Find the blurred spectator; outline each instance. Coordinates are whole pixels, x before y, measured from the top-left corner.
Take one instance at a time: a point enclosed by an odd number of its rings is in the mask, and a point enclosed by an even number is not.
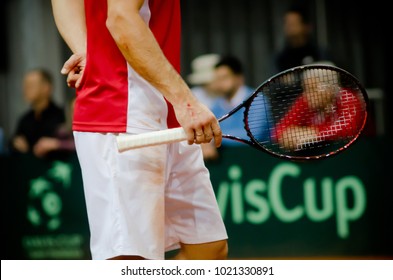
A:
[[[255,89],[245,84],[245,80],[243,66],[240,60],[234,56],[229,55],[222,57],[215,67],[215,74],[214,87],[218,96],[211,108],[212,112],[219,118],[226,114],[236,107],[253,94],[254,90]],[[243,116],[244,110],[240,110],[239,112],[220,123],[223,134],[230,135],[245,139],[249,139],[249,138],[244,128],[244,120]],[[215,160],[218,156],[218,152],[214,145],[210,143],[208,144],[202,145],[203,152],[205,160]],[[223,137],[222,147],[231,146],[246,145],[246,144],[236,141],[224,138]],[[267,126],[268,124],[266,120],[266,127],[261,127],[261,131],[268,131]],[[266,133],[263,137],[269,137],[268,133]]]
[[[338,86],[339,82],[339,77],[336,72],[328,70],[309,70],[304,73],[303,80],[303,92],[296,100],[285,114],[276,125],[273,139],[279,143],[280,147],[288,151],[300,151],[304,149],[312,149],[318,146],[321,142],[342,141],[354,137],[359,131],[363,124],[366,114],[364,109],[365,105],[356,92],[349,88],[343,88]]]
[[[327,50],[316,44],[313,36],[313,28],[306,11],[305,7],[301,6],[293,6],[285,12],[283,19],[283,28],[285,39],[285,44],[283,49],[276,54],[275,61],[275,71],[280,72],[293,67],[307,64],[318,63],[333,64],[333,60]]]
[[[41,137],[35,145],[33,151],[36,157],[44,157],[49,155],[50,153],[54,156],[58,158],[71,152],[75,152],[75,144],[73,135],[72,130],[72,118],[74,110],[75,97],[69,103],[66,118],[66,122],[58,126],[53,137],[46,137],[48,136]]]
[[[50,73],[44,69],[33,69],[26,73],[23,80],[23,91],[25,100],[28,102],[31,108],[25,113],[21,117],[18,122],[14,136],[11,141],[11,148],[13,152],[26,153],[34,151],[34,147],[42,137],[54,137],[59,126],[65,122],[65,115],[64,110],[54,103],[52,99],[52,94],[53,86],[52,77]]]
[[[216,97],[213,86],[212,82],[214,77],[214,66],[218,63],[220,56],[217,54],[205,54],[197,57],[191,62],[192,73],[187,77],[188,82],[191,86],[191,90],[198,100],[211,109],[211,107]]]

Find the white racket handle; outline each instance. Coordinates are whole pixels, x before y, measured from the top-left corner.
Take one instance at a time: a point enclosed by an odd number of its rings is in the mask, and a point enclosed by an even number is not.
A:
[[[155,131],[144,133],[132,135],[120,135],[116,137],[117,145],[119,152],[123,152],[128,150],[150,146],[164,144],[166,144],[183,141],[187,139],[187,136],[183,128],[179,127],[180,128],[175,128],[164,130],[159,131]]]

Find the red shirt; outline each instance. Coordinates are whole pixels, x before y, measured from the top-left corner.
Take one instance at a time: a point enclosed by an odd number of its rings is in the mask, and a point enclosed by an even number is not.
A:
[[[317,137],[324,140],[334,140],[336,139],[355,136],[359,131],[364,122],[366,113],[360,100],[348,89],[341,89],[337,96],[336,101],[332,106],[328,112],[320,112],[310,109],[305,97],[301,96],[292,106],[276,126],[275,135],[275,139],[280,139],[283,132],[290,126],[312,126],[318,130],[318,134]]]
[[[179,126],[172,107],[158,91],[135,72],[131,65],[129,65],[121,53],[106,26],[107,12],[107,0],[85,0],[85,9],[87,32],[87,50],[86,65],[81,85],[77,92],[73,122],[73,130],[78,131],[103,132],[127,132],[128,129],[155,130]],[[180,7],[179,0],[146,0],[139,13],[153,33],[164,54],[171,64],[180,72]]]

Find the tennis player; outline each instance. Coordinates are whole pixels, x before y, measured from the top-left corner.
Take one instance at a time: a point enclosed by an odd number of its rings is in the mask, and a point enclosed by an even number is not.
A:
[[[218,122],[211,111],[197,100],[179,74],[180,58],[180,0],[152,0],[52,0],[53,13],[58,30],[73,53],[62,69],[62,73],[66,75],[68,85],[77,89],[73,126],[77,152],[81,167],[91,236],[91,253],[93,259],[164,259],[166,251],[179,249],[175,259],[225,259],[227,255],[227,235],[211,184],[208,171],[204,165],[200,144],[214,140],[217,146],[221,145],[222,136]],[[187,133],[188,142],[144,148],[122,153],[117,152],[115,136],[124,133],[134,134],[170,128],[182,126]]]
[[[339,80],[336,72],[326,70],[309,70],[304,73],[303,82],[303,92],[280,121],[276,124],[274,137],[281,147],[291,150],[302,149],[302,147],[317,143],[342,139],[347,137],[351,138],[358,133],[363,121],[364,110],[362,110],[362,104],[354,92],[347,88],[339,86]]]

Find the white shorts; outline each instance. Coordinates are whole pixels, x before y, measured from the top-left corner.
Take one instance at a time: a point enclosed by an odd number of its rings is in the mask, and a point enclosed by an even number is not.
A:
[[[227,239],[227,234],[210,180],[209,173],[203,161],[200,145],[189,145],[185,142],[166,145],[160,145],[118,153],[115,140],[115,134],[107,133],[74,132],[76,147],[82,173],[86,203],[91,237],[90,242],[92,259],[106,259],[121,255],[135,255],[150,259],[164,259],[165,251],[179,248],[180,243],[189,244],[198,244]]]

